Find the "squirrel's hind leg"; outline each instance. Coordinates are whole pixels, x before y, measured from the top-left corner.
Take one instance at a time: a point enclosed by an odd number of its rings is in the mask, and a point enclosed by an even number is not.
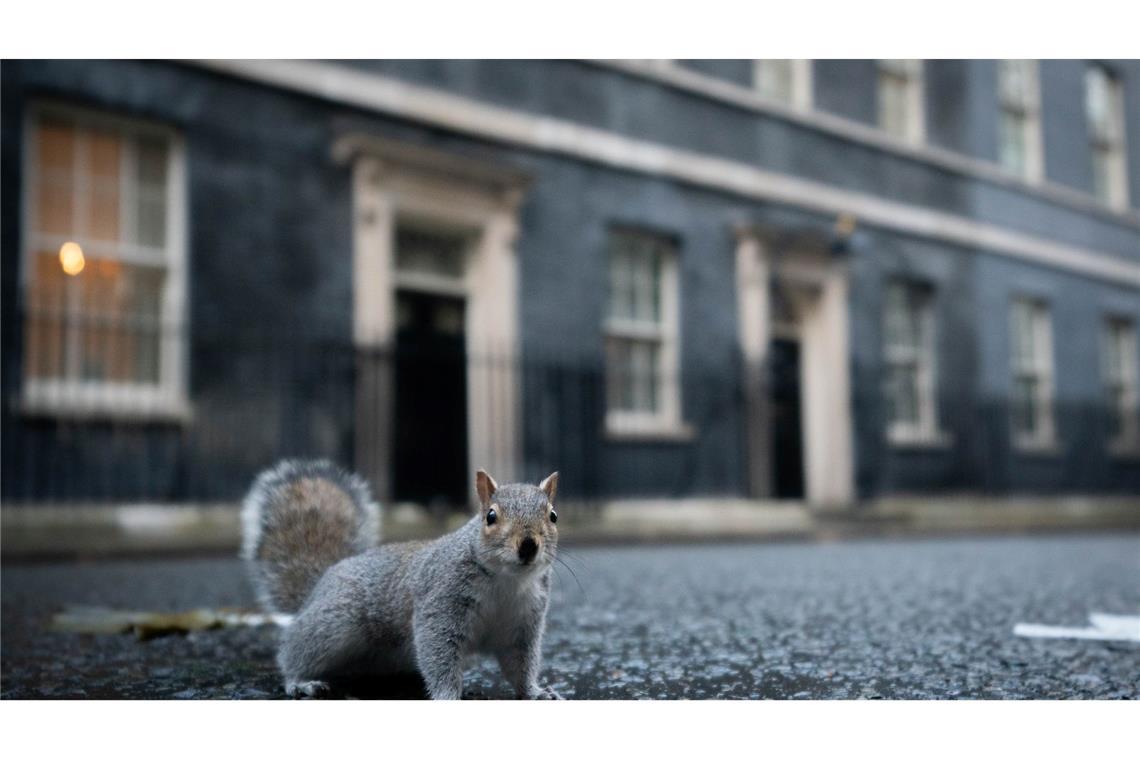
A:
[[[367,630],[355,619],[349,606],[337,603],[343,597],[335,593],[328,593],[312,601],[299,612],[291,624],[282,630],[278,654],[278,664],[284,678],[286,692],[291,696],[325,696],[330,690],[329,681],[338,678],[370,650]]]

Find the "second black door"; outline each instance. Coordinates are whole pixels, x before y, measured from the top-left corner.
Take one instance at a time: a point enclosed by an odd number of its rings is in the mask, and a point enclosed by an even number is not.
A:
[[[464,507],[468,501],[467,444],[467,402],[464,319],[465,303],[461,298],[407,291],[397,291],[397,336],[395,356],[395,407],[394,495],[396,499],[436,506]]]
[[[772,340],[770,352],[770,395],[772,418],[773,472],[774,486],[773,491],[776,498],[802,499],[804,495],[800,378],[800,348],[798,342],[787,340]]]

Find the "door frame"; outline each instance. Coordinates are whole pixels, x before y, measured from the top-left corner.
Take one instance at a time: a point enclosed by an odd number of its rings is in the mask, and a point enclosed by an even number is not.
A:
[[[749,494],[760,499],[772,497],[774,480],[771,465],[772,430],[766,375],[769,346],[774,333],[794,328],[800,342],[801,419],[806,501],[819,507],[846,507],[854,501],[853,426],[850,383],[848,278],[845,262],[833,255],[826,239],[803,235],[794,245],[778,245],[775,231],[750,225],[737,228],[736,273],[739,335],[746,403],[746,433]],[[771,284],[774,276],[793,298],[793,313],[789,316],[793,328],[776,324],[771,295]]]
[[[357,381],[355,439],[357,469],[370,479],[378,499],[390,500],[394,425],[392,359],[395,340],[395,292],[409,284],[395,272],[395,234],[401,221],[462,231],[471,237],[464,279],[441,288],[466,298],[467,410],[468,471],[485,468],[501,481],[516,479],[521,472],[518,325],[518,267],[515,249],[519,209],[530,179],[519,171],[416,145],[363,135],[349,135],[338,140],[333,149],[334,159],[351,164],[353,195],[353,331],[355,348],[364,355],[380,357],[380,362],[364,360]]]

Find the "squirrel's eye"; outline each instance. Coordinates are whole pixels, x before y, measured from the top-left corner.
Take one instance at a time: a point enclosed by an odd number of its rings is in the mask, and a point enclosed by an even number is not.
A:
[[[550,520],[552,523],[556,523],[558,518],[557,513],[553,510],[551,510],[550,515]]]
[[[497,515],[496,510],[492,508],[487,512],[486,522],[488,526],[495,524],[497,519]]]

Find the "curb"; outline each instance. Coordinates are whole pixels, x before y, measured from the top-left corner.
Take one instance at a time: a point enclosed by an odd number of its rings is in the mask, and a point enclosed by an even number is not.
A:
[[[960,497],[933,499],[894,498],[868,503],[847,511],[816,511],[803,504],[732,499],[641,500],[565,506],[562,541],[569,545],[743,541],[835,541],[848,539],[1107,531],[1140,532],[1140,498],[1015,498],[1002,500]],[[5,562],[180,554],[236,554],[241,539],[238,504],[135,504],[116,506],[25,506],[0,508],[0,556]],[[434,517],[414,505],[400,504],[384,510],[382,534],[387,542],[433,538],[466,521],[466,515]]]

